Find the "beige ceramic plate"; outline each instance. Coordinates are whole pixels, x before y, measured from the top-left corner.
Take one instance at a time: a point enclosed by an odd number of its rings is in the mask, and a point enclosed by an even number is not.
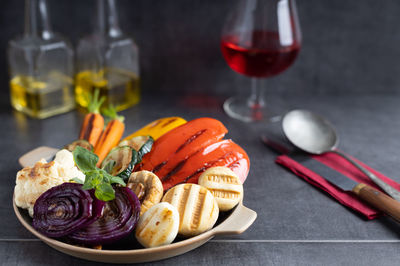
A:
[[[185,253],[200,246],[205,243],[216,235],[239,234],[243,232],[253,223],[257,216],[256,212],[247,208],[240,202],[234,210],[220,218],[218,222],[219,224],[209,231],[197,236],[175,242],[169,245],[153,248],[139,248],[124,250],[99,250],[75,246],[53,239],[46,237],[35,230],[31,225],[31,219],[25,210],[17,208],[13,200],[13,205],[15,213],[18,219],[26,229],[50,246],[57,250],[69,255],[87,260],[110,263],[134,263],[154,261],[171,257]],[[28,166],[32,165],[41,158],[51,159],[57,150],[49,147],[40,147],[21,157],[19,161],[22,166]]]

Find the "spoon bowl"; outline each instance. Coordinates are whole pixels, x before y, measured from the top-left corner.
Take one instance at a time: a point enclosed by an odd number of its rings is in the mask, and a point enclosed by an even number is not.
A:
[[[285,115],[282,122],[283,130],[289,141],[299,148],[309,153],[316,154],[321,154],[335,149],[338,144],[338,138],[334,128],[329,122],[322,117],[306,110],[293,110]]]

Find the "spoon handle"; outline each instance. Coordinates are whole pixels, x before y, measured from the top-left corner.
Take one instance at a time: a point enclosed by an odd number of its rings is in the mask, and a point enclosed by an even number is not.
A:
[[[399,192],[392,187],[391,186],[380,179],[378,177],[358,163],[345,154],[341,152],[336,150],[331,151],[341,156],[351,163],[355,166],[368,177],[376,184],[381,188],[389,195],[393,198],[398,201],[400,201],[400,192]]]

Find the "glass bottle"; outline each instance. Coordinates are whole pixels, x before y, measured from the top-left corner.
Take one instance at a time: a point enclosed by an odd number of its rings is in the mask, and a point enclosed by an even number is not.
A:
[[[116,7],[116,2],[113,0],[97,0],[97,16],[96,25],[93,33],[81,39],[78,44],[77,51],[77,63],[76,61],[77,73],[75,79],[75,91],[76,103],[80,106],[86,108],[89,102],[90,96],[95,89],[99,89],[101,95],[107,98],[102,108],[108,107],[111,102],[119,112],[120,111],[138,103],[140,98],[139,59],[138,49],[133,39],[125,35],[121,30],[118,23],[118,17]]]
[[[25,0],[25,30],[23,35],[14,39],[9,42],[8,51],[8,57],[10,76],[10,91],[11,103],[14,108],[36,118],[43,118],[69,111],[75,107],[73,87],[73,51],[70,44],[61,36],[51,30],[48,8],[46,0]]]

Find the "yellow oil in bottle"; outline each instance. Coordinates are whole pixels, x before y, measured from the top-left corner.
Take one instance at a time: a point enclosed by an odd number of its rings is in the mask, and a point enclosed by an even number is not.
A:
[[[31,76],[18,75],[13,77],[10,82],[10,91],[11,103],[14,108],[32,117],[40,119],[72,110],[75,106],[73,91],[73,81],[69,77],[57,72],[51,72],[46,78],[35,78]]]
[[[97,72],[91,71],[81,71],[76,75],[75,86],[75,91],[76,103],[80,106],[86,108],[89,103],[90,95],[92,95],[95,89],[99,89],[100,95],[106,97],[105,103],[101,106],[106,109],[110,103],[114,105],[117,111],[120,111],[128,108],[138,103],[140,99],[140,80],[137,74],[122,69],[112,68],[105,68],[102,70]]]

